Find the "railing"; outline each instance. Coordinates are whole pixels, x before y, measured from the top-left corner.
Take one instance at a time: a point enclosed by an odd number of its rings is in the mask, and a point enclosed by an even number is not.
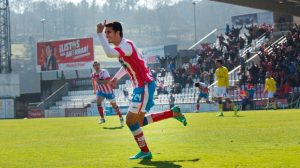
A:
[[[37,105],[37,107],[40,107],[44,109],[48,109],[51,106],[55,105],[56,101],[61,100],[63,96],[66,96],[67,95],[69,90],[70,90],[70,85],[69,83],[65,83],[65,84],[52,94],[42,102]]]
[[[208,38],[213,34],[217,32],[217,29],[215,29],[213,30],[201,39],[193,45],[192,46],[188,48],[188,50],[192,50],[193,49],[199,44]]]

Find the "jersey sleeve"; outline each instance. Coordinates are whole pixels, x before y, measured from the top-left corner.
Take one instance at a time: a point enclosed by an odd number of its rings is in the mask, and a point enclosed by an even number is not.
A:
[[[103,79],[106,80],[110,79],[110,75],[108,71],[107,70],[103,70]]]

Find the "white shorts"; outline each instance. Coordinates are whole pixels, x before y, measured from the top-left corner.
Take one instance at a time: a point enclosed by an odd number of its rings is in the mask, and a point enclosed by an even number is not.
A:
[[[216,89],[215,96],[218,97],[222,97],[226,98],[228,96],[226,91],[226,87],[217,87]]]
[[[268,92],[268,98],[274,98],[274,92]]]

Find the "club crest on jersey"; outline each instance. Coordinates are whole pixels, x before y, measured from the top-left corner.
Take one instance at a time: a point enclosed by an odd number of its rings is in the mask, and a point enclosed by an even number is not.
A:
[[[126,65],[123,58],[119,58],[119,61],[121,65],[125,68],[128,66]]]

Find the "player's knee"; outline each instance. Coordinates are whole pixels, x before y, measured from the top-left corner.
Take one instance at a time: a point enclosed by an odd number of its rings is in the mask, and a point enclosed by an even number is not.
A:
[[[97,105],[99,106],[100,105],[101,106],[102,105],[102,101],[99,99],[97,99]]]
[[[115,103],[110,105],[112,105],[112,108],[117,109],[118,109],[118,107]]]
[[[136,117],[131,116],[133,115],[128,115],[127,113],[126,120],[126,125],[129,127],[133,125],[137,122],[135,118]],[[130,113],[130,112],[129,111],[129,113]]]
[[[131,118],[130,120],[127,116],[126,118],[126,125],[129,127],[134,124],[131,120]]]

